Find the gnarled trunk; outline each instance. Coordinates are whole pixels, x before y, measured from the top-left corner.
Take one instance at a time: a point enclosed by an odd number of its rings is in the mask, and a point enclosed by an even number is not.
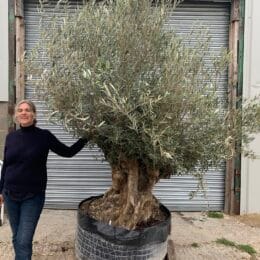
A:
[[[89,206],[88,212],[93,218],[112,224],[112,225],[124,227],[128,229],[133,229],[147,225],[164,219],[163,213],[159,210],[159,204],[156,198],[152,195],[152,190],[159,177],[159,170],[148,168],[137,160],[127,159],[123,159],[116,165],[112,165],[112,187],[106,192],[102,198],[92,202]]]

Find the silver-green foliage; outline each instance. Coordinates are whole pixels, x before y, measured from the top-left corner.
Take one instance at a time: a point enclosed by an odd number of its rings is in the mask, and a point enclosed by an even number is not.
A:
[[[87,136],[102,149],[108,161],[112,164],[116,164],[119,158],[131,158],[139,160],[147,166],[158,169],[163,173],[181,173],[193,170],[196,165],[203,172],[211,165],[215,165],[221,161],[234,155],[234,145],[242,136],[246,142],[250,140],[248,133],[259,131],[259,104],[246,108],[243,121],[241,111],[225,111],[220,103],[217,93],[217,84],[220,73],[227,68],[228,54],[224,54],[219,58],[209,57],[209,39],[203,31],[197,36],[195,47],[184,44],[195,35],[188,35],[185,40],[164,28],[169,6],[165,3],[151,5],[151,0],[121,0],[97,3],[89,1],[84,7],[73,14],[68,13],[60,17],[53,17],[52,22],[43,24],[43,36],[40,44],[29,59],[32,73],[41,77],[38,84],[53,114],[70,131],[79,136]],[[37,63],[34,55],[43,55],[46,62]],[[205,65],[205,59],[213,61],[211,65]],[[245,123],[245,132],[241,133],[241,126]],[[256,123],[250,122],[258,115]]]

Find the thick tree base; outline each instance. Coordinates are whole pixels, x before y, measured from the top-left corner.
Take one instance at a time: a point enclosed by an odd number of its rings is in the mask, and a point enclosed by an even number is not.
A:
[[[103,196],[101,196],[94,200],[88,200],[81,204],[81,210],[91,217],[98,220],[111,225],[115,226],[119,226],[123,227],[127,229],[138,229],[148,227],[159,223],[166,220],[167,216],[164,211],[160,210],[160,205],[157,200],[154,196],[149,196],[149,200],[144,196],[140,196],[138,199],[139,207],[137,211],[133,207],[126,210],[127,206],[122,198],[122,194],[111,193],[107,193]]]

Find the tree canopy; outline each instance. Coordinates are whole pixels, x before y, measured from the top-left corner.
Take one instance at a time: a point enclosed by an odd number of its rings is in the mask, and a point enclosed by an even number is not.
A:
[[[171,5],[165,1],[155,2],[144,0],[121,0],[119,1],[89,1],[80,9],[73,13],[64,12],[60,18],[58,14],[48,23],[43,22],[42,38],[40,43],[28,57],[29,73],[39,79],[37,83],[38,89],[43,95],[54,117],[71,132],[78,136],[85,136],[102,149],[108,162],[124,171],[123,161],[137,161],[140,175],[148,175],[149,169],[159,171],[153,184],[160,178],[174,174],[181,174],[190,171],[206,171],[210,165],[216,165],[225,159],[231,158],[237,152],[242,152],[234,145],[243,139],[244,148],[251,139],[251,134],[260,131],[260,108],[258,99],[242,104],[241,108],[227,109],[227,104],[223,104],[218,95],[218,78],[227,68],[230,54],[226,51],[216,57],[210,56],[209,47],[210,38],[205,30],[196,35],[191,33],[184,38],[179,36],[173,31],[166,30],[165,26]]]

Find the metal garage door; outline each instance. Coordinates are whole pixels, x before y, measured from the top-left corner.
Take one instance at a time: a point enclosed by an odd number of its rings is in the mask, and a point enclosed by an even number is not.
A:
[[[87,197],[104,193],[111,184],[110,166],[102,160],[102,155],[98,149],[84,149],[72,159],[68,158],[62,158],[52,153],[49,154],[48,161],[48,181],[46,203],[46,208],[76,208],[78,203]],[[224,202],[224,186],[225,164],[220,169],[210,169],[205,177],[206,185],[206,194],[198,193],[194,199],[190,200],[189,196],[190,192],[196,190],[197,182],[192,176],[177,176],[170,179],[162,180],[156,186],[154,190],[155,195],[171,210],[175,211],[222,210]],[[223,1],[186,1],[179,6],[167,23],[167,28],[171,29],[174,28],[180,34],[184,34],[190,31],[193,27],[199,29],[200,25],[204,24],[209,28],[212,39],[211,50],[216,53],[223,47],[228,47],[228,35],[230,8],[230,2],[221,0]],[[35,97],[32,86],[33,82],[27,82],[25,96],[35,101],[38,111],[38,127],[50,129],[60,140],[69,145],[76,140],[65,132],[62,126],[58,126],[48,122],[45,104]],[[26,38],[25,39],[26,50],[31,49],[39,38],[39,25],[38,0],[26,0],[24,5]],[[223,75],[219,92],[224,99],[227,92],[227,75]],[[80,5],[80,1],[71,1],[71,5],[73,9]]]

